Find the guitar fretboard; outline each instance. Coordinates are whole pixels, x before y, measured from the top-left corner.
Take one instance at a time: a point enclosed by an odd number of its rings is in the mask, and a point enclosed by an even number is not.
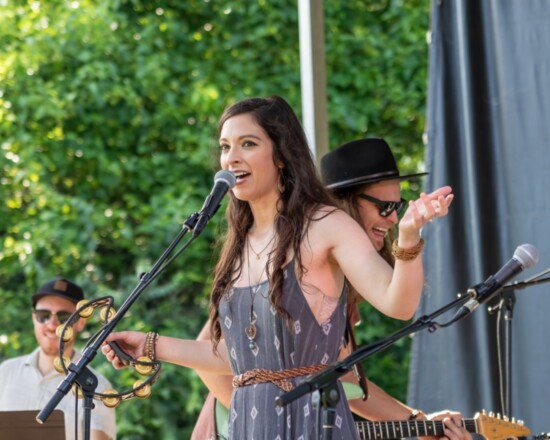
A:
[[[356,422],[356,426],[361,440],[381,440],[422,436],[444,436],[445,424],[441,421],[413,420],[409,421]],[[476,419],[462,419],[462,425],[469,433],[478,433]]]

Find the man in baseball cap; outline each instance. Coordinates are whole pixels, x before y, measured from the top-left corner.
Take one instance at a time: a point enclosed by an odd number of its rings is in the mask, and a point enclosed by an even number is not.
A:
[[[0,366],[0,411],[41,410],[49,401],[65,376],[54,369],[54,361],[59,355],[59,338],[56,333],[57,327],[65,323],[76,309],[76,304],[85,297],[83,289],[71,280],[64,278],[55,278],[42,285],[31,297],[32,307],[32,321],[38,346],[32,353],[4,361]],[[95,402],[95,408],[92,410],[90,440],[103,440],[116,439],[115,409],[108,408],[100,402]],[[62,410],[65,416],[66,440],[75,440],[75,405],[73,393],[68,393],[60,402],[56,409]],[[77,334],[84,328],[85,320],[80,318],[73,326],[74,337],[64,344],[64,355],[73,360],[81,355],[73,348]],[[94,370],[99,382],[97,390],[101,392],[111,386],[109,382]],[[83,435],[83,411],[79,411],[79,433]]]

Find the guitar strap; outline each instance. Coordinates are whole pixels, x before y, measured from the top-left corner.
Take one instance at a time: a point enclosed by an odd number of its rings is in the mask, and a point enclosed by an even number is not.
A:
[[[346,335],[347,342],[351,344],[352,351],[357,351],[357,345],[353,329],[354,327],[360,320],[359,312],[355,298],[351,298],[357,294],[350,292],[350,298],[348,298],[347,312]],[[366,401],[368,398],[368,391],[367,380],[362,363],[355,363],[353,367],[353,371],[360,387],[363,392],[362,400]]]

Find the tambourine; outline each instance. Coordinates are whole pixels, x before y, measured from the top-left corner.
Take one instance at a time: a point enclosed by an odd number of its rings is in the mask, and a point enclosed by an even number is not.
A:
[[[106,407],[115,408],[122,400],[128,400],[135,397],[145,399],[151,395],[151,387],[160,374],[161,366],[160,362],[145,356],[134,359],[126,353],[115,343],[109,343],[123,362],[135,369],[137,373],[148,378],[137,380],[133,385],[132,390],[120,392],[114,389],[107,389],[100,393],[94,393],[93,398],[102,401]],[[98,319],[105,325],[115,316],[114,301],[110,296],[92,300],[82,300],[77,304],[75,312],[70,316],[67,322],[57,327],[56,334],[60,338],[59,347],[59,355],[54,362],[54,367],[59,373],[67,375],[69,371],[67,367],[70,363],[70,359],[64,355],[64,345],[74,337],[73,325],[81,318],[88,319],[94,315],[95,309],[99,309]],[[73,392],[82,398],[82,390],[76,383],[73,387]],[[98,333],[86,343],[86,348],[94,341]]]

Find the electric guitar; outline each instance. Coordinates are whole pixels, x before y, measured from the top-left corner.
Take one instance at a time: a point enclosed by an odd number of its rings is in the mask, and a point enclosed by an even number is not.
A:
[[[383,440],[427,436],[443,436],[445,427],[443,421],[412,420],[408,421],[380,421],[356,422],[356,426],[361,440]],[[514,437],[522,437],[529,436],[531,432],[521,421],[517,422],[513,418],[511,422],[507,418],[503,418],[482,412],[475,415],[473,419],[462,419],[462,425],[468,432],[479,434],[488,440],[505,440]],[[545,440],[547,436],[543,435],[532,438],[534,440]]]
[[[442,421],[411,420],[407,421],[401,420],[397,421],[379,421],[355,422],[360,440],[384,440],[425,436],[443,436],[445,427]],[[502,419],[498,414],[496,418],[492,413],[487,414],[483,411],[476,414],[473,419],[462,419],[462,425],[468,432],[479,434],[488,440],[508,440],[519,437],[523,440],[550,440],[550,434],[527,437],[532,433],[521,421]],[[214,412],[215,416],[216,438],[224,440],[228,438],[228,424],[229,416],[228,411],[216,398]]]

